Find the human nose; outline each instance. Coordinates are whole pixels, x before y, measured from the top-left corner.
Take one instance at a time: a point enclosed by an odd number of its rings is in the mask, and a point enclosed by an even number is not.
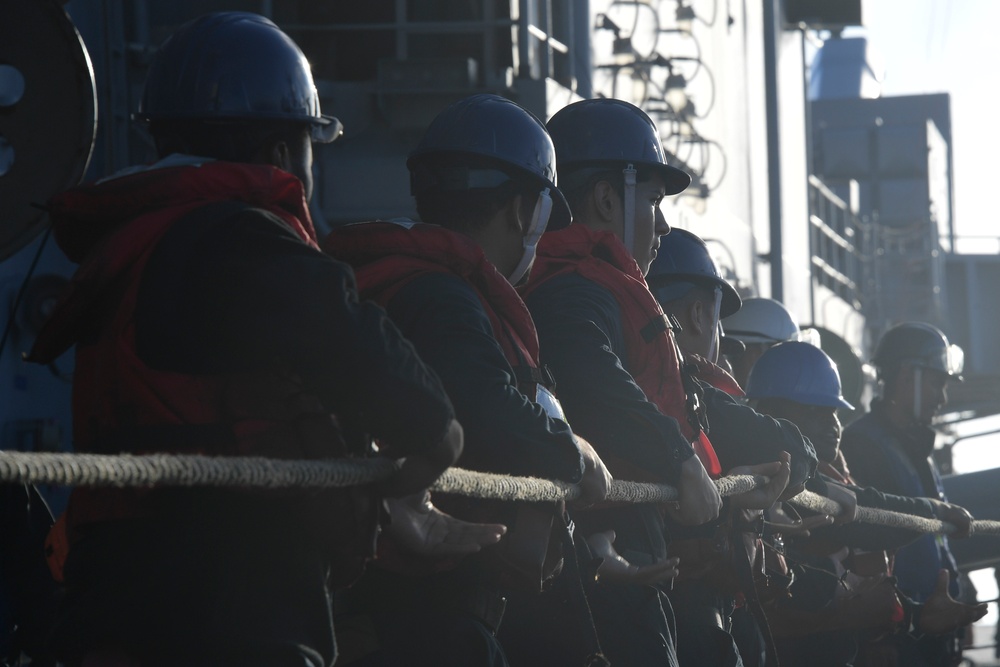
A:
[[[667,222],[659,206],[657,206],[655,210],[654,221],[654,228],[656,235],[660,236],[668,234],[671,230],[670,226]]]

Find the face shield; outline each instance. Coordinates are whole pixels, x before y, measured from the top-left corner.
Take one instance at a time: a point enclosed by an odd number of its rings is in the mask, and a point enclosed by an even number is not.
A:
[[[513,285],[519,284],[527,274],[535,258],[537,244],[545,230],[552,210],[552,201],[549,188],[545,188],[538,196],[531,221],[522,242],[524,250],[520,261],[508,278],[509,282]]]
[[[936,364],[928,364],[934,368],[939,368],[943,370],[952,378],[960,379],[964,369],[964,351],[959,345],[951,344],[942,350],[940,362],[940,367]]]
[[[921,359],[916,360],[912,363],[914,388],[913,403],[913,414],[916,419],[921,419],[923,386],[923,373],[925,369],[945,373],[949,379],[962,381],[962,373],[964,369],[964,351],[959,345],[951,344],[939,348],[932,353]]]
[[[787,340],[808,343],[816,347],[821,348],[821,337],[819,331],[813,328],[803,328],[798,331],[799,332]]]
[[[343,124],[336,117],[323,115],[322,118],[324,122],[317,122],[312,124],[310,128],[310,138],[313,143],[327,144],[332,142],[339,138],[343,133]]]

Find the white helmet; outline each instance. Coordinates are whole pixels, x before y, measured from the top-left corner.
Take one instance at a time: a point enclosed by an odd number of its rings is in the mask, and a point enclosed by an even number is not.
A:
[[[812,329],[800,330],[787,308],[778,301],[768,298],[753,297],[744,299],[740,310],[721,321],[726,335],[747,344],[756,343],[769,343],[774,344],[786,341],[796,341],[813,342]]]

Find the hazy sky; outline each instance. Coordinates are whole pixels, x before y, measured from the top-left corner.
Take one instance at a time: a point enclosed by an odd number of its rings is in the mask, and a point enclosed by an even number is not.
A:
[[[958,236],[986,236],[1000,239],[1000,225],[996,225],[997,210],[996,197],[1000,150],[1000,94],[997,87],[1000,76],[997,65],[1000,53],[1000,0],[863,0],[864,29],[853,34],[864,34],[883,57],[885,68],[883,95],[948,92],[951,96],[952,126],[955,173],[955,223]],[[977,252],[998,250],[998,245],[979,243]]]

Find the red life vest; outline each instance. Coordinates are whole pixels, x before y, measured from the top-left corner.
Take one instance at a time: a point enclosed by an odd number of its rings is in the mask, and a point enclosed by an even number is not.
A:
[[[685,354],[685,369],[693,373],[696,378],[736,398],[744,397],[745,393],[735,378],[727,371],[717,364],[696,354]]]
[[[539,348],[537,334],[529,312],[515,289],[486,257],[481,247],[468,236],[432,224],[410,223],[368,222],[341,227],[324,239],[323,248],[334,257],[353,265],[361,296],[386,308],[398,291],[415,279],[431,274],[449,274],[458,276],[475,291],[491,324],[493,335],[513,369],[518,389],[530,399],[541,403],[550,416],[556,416],[548,409],[553,406],[562,414],[557,402],[541,395],[542,389],[552,385],[551,377],[538,365]],[[552,535],[554,518],[560,515],[561,503],[542,509],[533,504],[515,504],[445,495],[434,502],[450,514],[468,521],[489,522],[501,521],[512,527],[501,544],[468,559],[485,564],[486,570],[500,572],[501,580],[509,585],[539,592],[546,581],[558,571],[562,552]],[[391,569],[401,567],[391,541],[382,540],[378,557]],[[410,555],[403,562],[403,571],[414,566]],[[449,562],[438,569],[451,569],[456,563]]]
[[[525,384],[548,385],[552,382],[539,367],[539,350],[537,334],[529,312],[514,288],[486,257],[481,247],[468,236],[434,225],[418,223],[369,222],[345,226],[333,232],[324,242],[324,249],[333,256],[353,266],[361,296],[386,307],[399,290],[418,277],[434,273],[456,274],[474,289],[492,325],[494,336],[517,375],[518,387],[533,400],[536,394]]]
[[[281,218],[307,245],[317,246],[297,178],[270,167],[211,162],[195,167],[187,166],[154,170],[68,191],[52,201],[57,237],[69,255],[83,258],[67,293],[38,337],[28,360],[46,363],[76,344],[73,389],[74,447],[79,452],[116,454],[163,452],[296,458],[346,455],[336,422],[316,397],[304,394],[295,379],[278,371],[234,376],[192,375],[149,368],[136,352],[134,312],[144,268],[161,238],[175,223],[205,208],[207,216],[257,206]],[[147,515],[148,490],[80,487],[74,490],[67,516],[68,529],[90,522]],[[135,216],[113,225],[106,219],[132,207]]]
[[[661,412],[677,420],[684,435],[688,438],[709,474],[714,477],[721,475],[721,467],[712,446],[688,408],[688,397],[684,387],[679,361],[679,352],[672,334],[670,321],[650,291],[638,266],[625,247],[612,232],[595,232],[581,224],[573,224],[566,228],[544,234],[538,246],[536,259],[527,284],[521,291],[525,296],[555,277],[572,273],[576,273],[610,291],[620,306],[626,358],[620,360],[647,397]]]

